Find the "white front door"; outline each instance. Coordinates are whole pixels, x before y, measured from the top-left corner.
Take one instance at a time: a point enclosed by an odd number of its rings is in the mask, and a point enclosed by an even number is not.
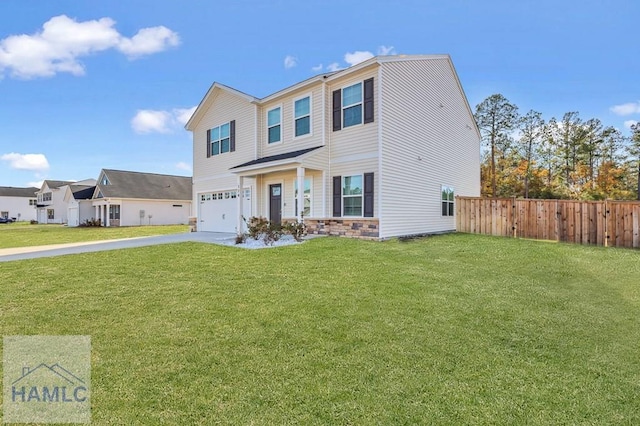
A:
[[[199,194],[198,230],[208,232],[236,232],[237,220],[237,197],[238,195],[236,190],[229,190],[225,191],[218,191]],[[244,212],[243,215],[248,219],[251,214],[251,194],[250,189],[246,188],[244,192],[243,208]]]
[[[75,227],[79,226],[79,211],[78,207],[69,207],[68,210],[68,226],[71,227]]]

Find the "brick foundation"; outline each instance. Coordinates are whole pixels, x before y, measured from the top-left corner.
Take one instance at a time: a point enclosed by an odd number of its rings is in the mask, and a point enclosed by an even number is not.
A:
[[[110,227],[119,227],[120,225],[120,220],[118,219],[110,219],[109,224]]]
[[[326,218],[324,219],[305,219],[304,221],[307,227],[307,233],[310,235],[321,235],[342,236],[354,238],[369,239],[379,239],[379,219],[357,218],[352,219],[342,218]]]

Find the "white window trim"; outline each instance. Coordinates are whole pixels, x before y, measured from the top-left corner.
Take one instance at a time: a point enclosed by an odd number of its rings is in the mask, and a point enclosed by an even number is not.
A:
[[[209,141],[209,145],[210,155],[212,157],[226,153],[231,153],[231,124],[230,126],[231,121],[227,121],[220,124],[216,126],[211,127],[209,130],[211,131],[216,128],[221,128],[225,125],[229,124],[229,151],[225,152],[222,152],[222,142],[223,138],[221,138],[221,131],[219,131],[219,136],[217,140],[212,139]],[[215,155],[212,148],[214,141],[219,141],[219,152]]]
[[[278,104],[266,110],[265,115],[265,125],[266,131],[265,140],[267,146],[272,146],[282,144],[284,139],[284,133],[283,118],[284,110],[282,104]],[[280,127],[280,140],[275,142],[269,143],[269,129],[275,126],[269,126],[268,121],[269,112],[279,108],[280,110],[280,120],[278,124]]]
[[[440,199],[440,203],[441,217],[444,218],[450,218],[455,217],[455,189],[454,187],[450,185],[446,185],[442,184],[440,188],[440,193],[439,197]],[[442,204],[443,202],[447,202],[448,206],[449,204],[453,205],[453,213],[452,215],[446,214],[448,215],[443,215],[442,212]],[[448,193],[449,188],[453,193],[454,195],[454,199],[450,201],[448,200],[444,200],[442,197],[442,193],[445,188],[446,188]]]
[[[355,218],[364,218],[364,172],[357,172],[355,173],[345,174],[341,176],[341,206],[342,212],[341,210],[342,217]],[[361,209],[361,215],[345,215],[345,205],[344,201],[345,197],[354,198],[358,196],[349,195],[345,196],[344,193],[344,181],[345,177],[353,177],[355,176],[360,176],[362,180],[362,193],[360,197],[362,198]]]
[[[305,218],[307,218],[314,217],[312,213],[313,213],[313,192],[314,194],[313,187],[313,176],[306,176],[305,175],[304,180],[310,180],[310,211],[309,216],[305,216]],[[297,178],[294,178],[293,189],[293,203],[294,209],[293,207],[294,212],[293,212],[295,217],[299,217],[296,211],[296,206],[297,198],[296,194]]]
[[[341,88],[341,129],[353,128],[360,126],[364,124],[364,80],[363,80],[350,84]],[[348,106],[344,107],[344,90],[357,84],[361,84],[361,95],[360,102],[352,104]],[[361,110],[361,119],[360,123],[348,126],[345,126],[344,110],[352,107],[360,104]]]
[[[292,104],[292,112],[293,122],[292,120],[293,138],[295,140],[302,139],[313,136],[313,98],[312,93],[308,93],[293,99]],[[303,99],[308,97],[309,99],[309,133],[300,136],[296,136],[295,131],[296,126],[295,125],[297,119],[306,117],[307,116],[295,117],[295,103],[299,100]]]

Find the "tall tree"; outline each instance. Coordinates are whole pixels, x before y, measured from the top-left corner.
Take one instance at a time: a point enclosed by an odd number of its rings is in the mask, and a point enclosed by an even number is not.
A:
[[[604,141],[603,126],[600,120],[592,118],[586,121],[583,128],[584,132],[584,137],[581,149],[585,157],[585,161],[588,168],[588,183],[591,190],[595,189],[595,171],[597,168],[597,162],[602,153]]]
[[[540,112],[530,110],[526,115],[521,118],[519,122],[521,135],[520,140],[520,153],[525,161],[526,165],[524,180],[524,198],[529,198],[529,185],[531,178],[532,164],[533,158],[538,149],[545,131],[544,127],[545,125]]]
[[[490,150],[491,180],[491,190],[493,198],[497,196],[496,183],[496,157],[499,145],[510,139],[509,134],[516,126],[518,117],[518,107],[512,104],[501,94],[493,94],[476,106],[475,119],[481,131],[484,142],[489,146]]]

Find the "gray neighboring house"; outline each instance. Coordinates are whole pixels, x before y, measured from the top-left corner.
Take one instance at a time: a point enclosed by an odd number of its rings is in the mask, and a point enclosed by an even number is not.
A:
[[[25,221],[36,220],[36,210],[37,198],[35,194],[39,188],[31,187],[12,187],[0,186],[0,217],[13,219],[17,221]]]
[[[192,177],[107,169],[103,169],[100,173],[97,183],[91,198],[91,205],[93,210],[92,217],[101,220],[104,226],[126,226],[188,224],[191,213],[192,197]]]

